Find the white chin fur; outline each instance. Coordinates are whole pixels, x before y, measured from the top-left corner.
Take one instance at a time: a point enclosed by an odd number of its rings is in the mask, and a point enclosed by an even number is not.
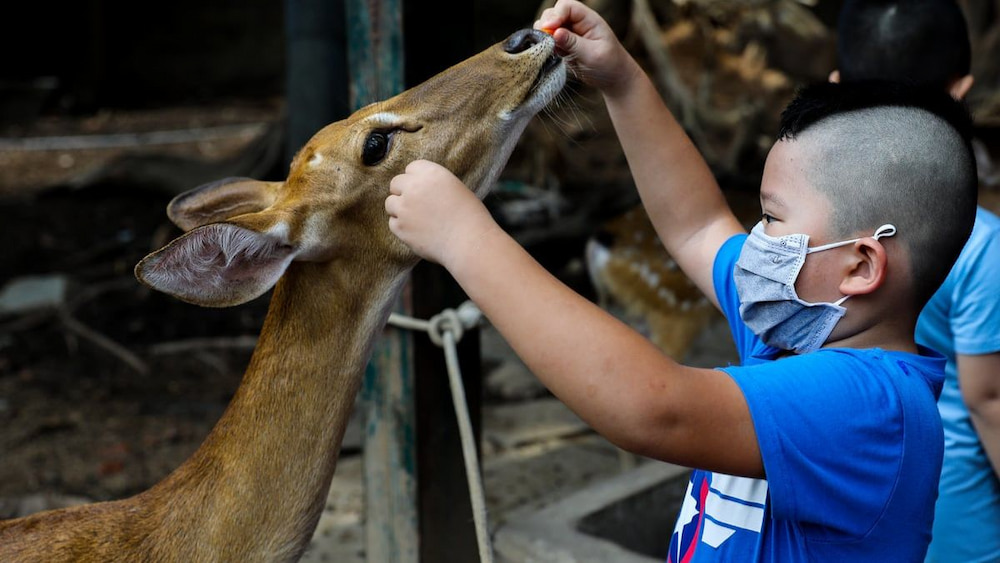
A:
[[[503,143],[497,153],[497,157],[492,160],[492,166],[483,177],[483,181],[473,188],[474,193],[481,198],[485,196],[493,186],[530,119],[556,97],[565,85],[566,79],[566,67],[563,61],[558,66],[550,71],[537,86],[532,95],[519,107],[511,111],[502,112],[499,117],[505,122],[506,131]]]

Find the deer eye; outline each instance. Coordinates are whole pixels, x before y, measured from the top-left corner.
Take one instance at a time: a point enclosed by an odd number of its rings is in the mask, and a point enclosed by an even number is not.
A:
[[[372,166],[382,161],[386,155],[390,146],[392,135],[392,131],[372,131],[365,140],[362,151],[362,160],[365,166]]]

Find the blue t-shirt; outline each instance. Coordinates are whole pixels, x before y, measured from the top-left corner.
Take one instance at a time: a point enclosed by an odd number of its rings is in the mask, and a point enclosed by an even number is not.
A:
[[[935,402],[943,381],[944,357],[924,349],[920,355],[874,349],[826,349],[774,361],[779,350],[766,346],[741,322],[732,271],[747,236],[741,234],[724,243],[714,264],[714,288],[741,355],[742,366],[722,368],[740,385],[753,419],[767,480],[751,479],[695,470],[671,542],[668,562],[748,561],[817,562],[914,562],[922,560],[929,542],[943,446],[941,425]]]
[[[918,320],[916,336],[919,343],[941,352],[947,357],[946,378],[938,405],[943,422],[945,451],[932,540],[926,561],[967,563],[1000,561],[1000,482],[984,451],[960,392],[955,354],[972,355],[994,353],[1000,350],[1000,218],[980,208],[970,237],[945,282],[928,303]]]

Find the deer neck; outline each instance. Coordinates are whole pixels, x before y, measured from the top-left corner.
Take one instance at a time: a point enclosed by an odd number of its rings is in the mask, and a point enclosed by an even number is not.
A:
[[[293,558],[304,549],[320,515],[335,468],[342,439],[373,344],[405,279],[404,273],[366,272],[348,271],[335,262],[327,264],[295,262],[276,286],[257,347],[241,384],[224,415],[195,455],[149,494],[163,494],[171,510],[219,515],[210,532],[215,540],[224,536],[268,559]]]

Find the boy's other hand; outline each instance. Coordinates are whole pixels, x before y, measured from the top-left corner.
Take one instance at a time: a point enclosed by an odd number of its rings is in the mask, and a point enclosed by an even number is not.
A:
[[[492,227],[498,227],[481,201],[454,175],[441,165],[425,160],[415,160],[407,166],[404,173],[392,178],[389,188],[390,193],[385,202],[385,209],[389,216],[389,229],[422,258],[439,263],[447,268],[463,248],[474,248],[476,239]]]
[[[534,28],[551,32],[556,44],[557,52],[566,58],[568,62],[577,72],[578,77],[586,83],[599,89],[606,94],[613,93],[640,69],[618,40],[609,26],[597,12],[577,0],[558,0],[554,6],[543,11],[538,21],[534,22]]]

